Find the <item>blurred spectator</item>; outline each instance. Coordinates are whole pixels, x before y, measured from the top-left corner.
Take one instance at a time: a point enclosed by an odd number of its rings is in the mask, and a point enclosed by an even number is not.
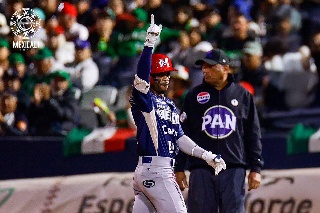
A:
[[[63,27],[65,36],[67,41],[75,41],[76,39],[87,40],[89,36],[89,32],[87,28],[83,25],[78,23],[77,20],[77,11],[76,7],[72,4],[67,2],[63,2],[61,8],[62,6],[61,10],[58,15],[58,20],[59,24]]]
[[[175,22],[175,12],[173,7],[169,4],[162,0],[148,0],[144,8],[148,13],[148,17],[150,17],[152,13],[153,15],[154,13],[155,23],[160,23],[165,27],[171,28],[174,26]]]
[[[54,57],[58,63],[65,64],[70,63],[74,61],[74,54],[75,50],[74,46],[74,42],[66,41],[65,35],[64,35],[62,27],[57,26],[57,27],[48,30],[47,34],[48,36],[47,45],[50,50],[54,53]]]
[[[78,102],[75,98],[73,93],[71,89],[72,85],[70,81],[70,75],[66,72],[62,70],[58,70],[51,74],[51,78],[50,85],[46,84],[37,84],[34,88],[34,96],[30,105],[28,109],[28,117],[31,135],[66,135],[76,125]]]
[[[189,0],[190,4],[192,7],[196,17],[200,16],[200,14],[202,14],[206,9],[215,7],[217,5],[214,5],[220,1],[204,0]]]
[[[107,9],[108,7],[107,11],[108,11],[112,10],[111,11],[114,17],[115,17],[122,14],[126,12],[125,7],[123,0],[109,0],[107,4]]]
[[[309,40],[313,35],[314,34],[318,32],[320,28],[320,6],[319,1],[315,0],[310,0],[306,1],[302,1],[300,5],[300,11],[303,19],[301,20],[303,21],[301,31],[300,29],[300,34],[302,35],[304,39],[304,43],[309,43]]]
[[[287,19],[291,26],[293,32],[297,32],[300,30],[302,21],[302,17],[300,13],[296,8],[292,6],[292,0],[277,0],[273,1],[267,1],[272,4],[270,12],[267,17],[267,25],[269,25],[269,31],[272,32],[272,26],[274,26],[274,23],[278,22],[279,19]],[[296,5],[299,1],[295,1]]]
[[[5,92],[1,95],[0,100],[0,135],[3,136],[19,136],[26,135],[28,132],[28,123],[27,118],[24,114],[17,110],[18,99],[17,98],[13,93],[7,92]]]
[[[191,46],[190,42],[190,38],[187,32],[186,31],[182,31],[180,34],[179,38],[177,41],[173,42],[171,46],[172,50],[168,53],[167,54],[169,58],[171,58],[174,63],[179,64],[185,64],[185,60],[186,56],[190,50]]]
[[[89,39],[88,39],[91,45],[92,51],[95,52],[99,51],[107,53],[105,54],[107,55],[114,56],[115,54],[110,51],[109,43],[111,35],[115,26],[115,22],[114,18],[109,15],[106,11],[102,11],[97,14],[96,21],[94,26],[90,32]]]
[[[111,36],[116,23],[113,17],[111,17],[106,11],[102,11],[97,14],[96,22],[90,33],[89,40],[92,49],[94,62],[95,61],[99,69],[99,79],[98,84],[103,84],[108,81],[106,79],[109,74],[111,69],[115,62],[114,58],[115,58],[116,54],[115,50],[111,47],[110,42]]]
[[[5,70],[7,70],[9,68],[9,64],[8,57],[10,53],[10,49],[9,51],[10,46],[8,41],[4,38],[0,38],[0,69]]]
[[[25,113],[30,103],[30,98],[28,94],[22,89],[21,88],[21,79],[19,75],[19,72],[14,68],[9,68],[5,73],[3,77],[4,84],[5,86],[5,90],[14,93],[18,100],[18,104],[17,107],[18,111]]]
[[[21,10],[24,6],[24,1],[20,0],[7,0],[5,6],[5,14],[4,14],[6,17],[7,21],[11,19],[11,17],[16,11]]]
[[[97,84],[99,77],[99,70],[96,63],[93,60],[91,56],[92,56],[91,46],[89,42],[90,41],[83,40],[79,40],[79,39],[75,41],[75,59],[73,63],[65,65],[67,66],[66,70],[68,71],[71,76],[71,81],[75,87],[79,88],[82,91],[87,91],[91,89]]]
[[[288,17],[281,17],[283,18],[279,18],[275,24],[274,23],[275,27],[274,33],[270,35],[265,38],[266,40],[274,38],[276,38],[278,39],[287,46],[287,52],[297,52],[300,47],[302,43],[302,38],[298,33],[298,32],[293,30],[292,27],[290,20]]]
[[[274,37],[268,41],[264,47],[265,56],[264,65],[266,68],[268,70],[280,72],[293,72],[310,71],[315,72],[316,70],[315,66],[311,65],[314,63],[310,59],[311,55],[309,47],[304,45],[299,48],[298,51],[292,52],[288,52],[288,44],[283,42],[280,38]]]
[[[319,27],[319,31],[313,34],[309,42],[310,52],[311,50],[311,55],[313,59],[316,66],[317,71],[319,76],[320,76],[320,29]]]
[[[190,86],[189,75],[189,70],[185,67],[182,65],[178,64],[173,67],[178,71],[176,72],[171,72],[170,77],[170,81],[167,96],[169,98],[174,102],[178,110],[181,111],[184,100]]]
[[[240,67],[241,63],[242,51],[244,47],[244,44],[248,41],[252,41],[259,40],[256,34],[252,32],[249,28],[249,21],[247,17],[243,14],[239,13],[237,13],[230,17],[230,30],[229,34],[224,35],[218,45],[218,47],[224,50],[230,59],[230,65],[234,70],[235,74]]]
[[[0,95],[5,91],[5,87],[4,82],[2,76],[0,79]]]
[[[7,20],[4,14],[0,13],[0,36],[4,37],[4,36],[8,35],[8,34],[10,31],[10,27],[8,25]]]
[[[209,9],[205,11],[203,17],[200,22],[200,28],[204,35],[204,39],[205,39],[211,43],[214,47],[218,47],[218,43],[221,39],[226,27],[222,22],[220,13],[218,9]]]
[[[22,85],[22,87],[31,97],[33,94],[35,85],[41,83],[47,83],[47,85],[50,81],[50,73],[57,69],[61,69],[62,66],[56,63],[53,57],[53,53],[52,52],[49,48],[45,47],[43,48],[38,50],[36,54],[33,59],[34,59],[36,70],[35,68],[35,73],[30,74],[25,80]]]
[[[53,18],[51,17],[56,17],[58,12],[57,9],[59,6],[60,0],[38,0],[38,6],[45,12],[46,16],[46,22],[51,19]]]
[[[188,49],[188,51],[185,56],[184,61],[181,65],[185,66],[189,71],[189,78],[191,82],[191,87],[193,87],[203,82],[203,75],[202,70],[198,67],[195,66],[195,61],[200,58],[202,58],[205,54],[207,52],[213,48],[213,47],[210,42],[206,41],[203,40],[202,33],[199,28],[192,28],[189,35],[190,43],[191,48]]]
[[[191,7],[189,6],[181,5],[183,6],[178,7],[176,11],[175,12],[175,23],[173,27],[175,29],[186,31],[190,30],[190,29],[194,23],[194,22],[198,22],[196,23],[199,24],[198,20],[193,17],[193,12]]]
[[[90,7],[90,4],[91,0],[78,0],[76,4],[77,12],[78,12],[77,21],[78,23],[83,25],[87,27],[89,30],[93,25],[94,27],[95,21],[92,11]]]
[[[40,25],[38,29],[36,34],[31,38],[31,40],[36,41],[40,41],[44,43],[47,41],[47,36],[45,26],[46,17],[45,13],[42,9],[38,8],[33,8],[34,13],[39,17],[38,22],[39,20]]]
[[[254,100],[259,111],[263,108],[264,104],[264,94],[265,90],[269,83],[270,78],[268,72],[263,65],[262,60],[263,53],[262,46],[259,42],[255,41],[251,41],[245,43],[243,51],[243,56],[241,60],[241,68],[238,74],[237,78],[239,82],[247,82],[253,86],[254,95]],[[272,94],[275,96],[277,94]]]
[[[26,79],[27,75],[26,70],[25,60],[23,55],[20,53],[11,53],[8,59],[9,61],[10,67],[17,71],[17,74],[21,81],[22,82]]]
[[[319,77],[320,75],[320,29],[319,27],[319,31],[313,34],[309,42],[309,47],[310,47],[312,59],[313,59],[315,64],[318,75]],[[317,96],[316,96],[314,105],[319,107],[320,105],[320,84],[318,84],[317,92]]]

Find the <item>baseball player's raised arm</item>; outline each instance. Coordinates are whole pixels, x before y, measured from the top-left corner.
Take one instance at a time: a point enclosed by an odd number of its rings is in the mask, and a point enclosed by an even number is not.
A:
[[[162,25],[157,26],[154,22],[154,16],[152,13],[151,18],[151,23],[148,29],[147,30],[145,42],[143,51],[140,56],[137,67],[137,75],[135,76],[134,87],[139,91],[146,94],[149,89],[150,85],[149,86],[150,78],[151,62],[152,52],[155,44],[159,38],[162,29]]]

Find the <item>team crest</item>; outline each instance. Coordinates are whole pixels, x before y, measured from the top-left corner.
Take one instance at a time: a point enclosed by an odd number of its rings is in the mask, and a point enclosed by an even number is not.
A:
[[[161,67],[167,66],[169,69],[170,65],[169,60],[168,58],[163,58],[165,59],[159,59],[159,63],[158,61],[160,67],[163,68]]]

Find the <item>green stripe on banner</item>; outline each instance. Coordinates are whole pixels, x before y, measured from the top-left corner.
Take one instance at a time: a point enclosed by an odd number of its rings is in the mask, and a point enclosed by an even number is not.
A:
[[[314,134],[318,129],[313,127],[306,126],[301,123],[298,123],[291,131],[287,139],[287,153],[288,155],[302,153],[307,153],[308,151],[308,144],[310,136]]]
[[[81,145],[84,137],[90,134],[92,130],[88,129],[82,129],[84,128],[78,129],[80,128],[73,128],[64,139],[63,144],[63,152],[64,156],[68,156],[81,154]]]

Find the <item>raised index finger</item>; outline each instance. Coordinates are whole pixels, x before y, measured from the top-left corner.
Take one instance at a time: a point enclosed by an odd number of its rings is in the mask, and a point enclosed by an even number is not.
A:
[[[151,14],[151,26],[154,25],[154,16],[155,15]]]

